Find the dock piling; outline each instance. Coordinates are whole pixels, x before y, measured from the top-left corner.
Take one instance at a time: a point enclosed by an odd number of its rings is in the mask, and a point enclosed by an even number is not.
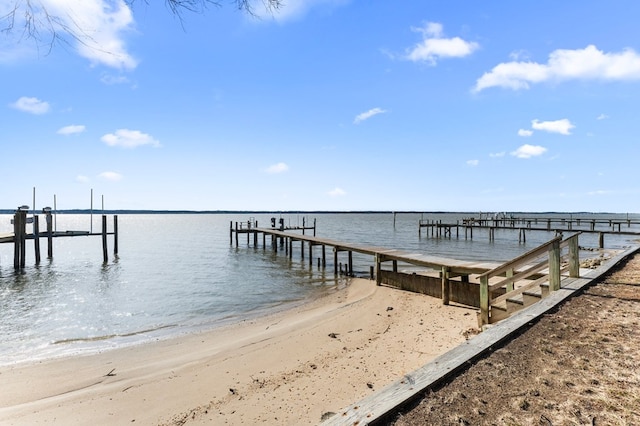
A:
[[[101,230],[102,238],[103,260],[104,264],[108,262],[107,241],[107,217],[106,215],[102,215],[102,232]]]

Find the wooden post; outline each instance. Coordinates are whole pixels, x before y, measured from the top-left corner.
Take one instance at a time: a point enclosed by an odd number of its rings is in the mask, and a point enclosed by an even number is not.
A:
[[[480,325],[484,325],[489,324],[489,303],[488,280],[488,276],[484,275],[480,275],[480,303]]]
[[[348,251],[348,272],[347,272],[349,276],[353,276],[353,255],[352,251]]]
[[[114,214],[113,218],[114,236],[114,255],[118,255],[118,216]]]
[[[323,243],[322,248],[322,266],[323,268],[326,267],[326,247]]]
[[[570,277],[579,277],[579,253],[578,234],[569,239],[569,271]]]
[[[333,248],[334,260],[334,275],[338,275],[338,248],[336,247]]]
[[[380,286],[381,284],[381,267],[382,259],[380,255],[376,254],[375,258],[376,268],[375,276],[376,278],[376,285]]]
[[[46,214],[47,240],[47,255],[48,259],[52,259],[53,257],[53,226],[52,215],[50,210],[48,210],[47,212],[46,210]]]
[[[235,225],[235,239],[236,247],[240,246],[239,245],[238,238],[238,222],[236,222]]]
[[[233,221],[230,221],[230,244],[233,244]]]
[[[23,269],[25,268],[26,256],[26,228],[27,210],[21,210],[20,213],[20,268]]]
[[[506,292],[510,292],[514,290],[514,282],[512,281],[508,283],[506,287]],[[513,268],[510,268],[510,269],[506,271],[506,277],[509,278],[513,277],[514,273],[514,272]]]
[[[301,259],[304,259],[305,258],[304,241],[305,240],[300,240],[301,244]],[[304,218],[303,219],[304,221]]]
[[[35,258],[36,264],[39,264],[41,260],[40,248],[39,233],[39,216],[34,214],[33,219],[33,228],[34,244],[34,248]]]
[[[549,281],[550,291],[556,291],[560,289],[560,271],[561,267],[560,262],[560,245],[559,241],[555,241],[552,245],[548,252],[549,256]]]
[[[392,269],[394,273],[397,273],[398,271],[398,262],[397,260],[393,260],[392,263]]]
[[[103,258],[103,262],[106,263],[108,262],[107,241],[107,220],[106,215],[102,215],[102,240]]]
[[[374,266],[370,266],[370,280],[373,280],[374,278]]]
[[[314,238],[316,235],[316,219],[314,218],[313,233]]]
[[[19,269],[20,265],[20,228],[21,230],[20,221],[20,215],[19,211],[15,211],[13,222],[14,228],[14,269]]]
[[[292,259],[293,253],[293,238],[289,237],[289,258]]]
[[[599,240],[598,238],[599,244],[599,248],[602,249],[604,248],[604,234],[603,232],[599,232]]]
[[[313,252],[313,245],[312,241],[309,241],[309,265],[312,266]]]
[[[442,294],[442,303],[445,305],[449,305],[450,299],[450,285],[449,274],[450,276],[449,268],[445,266],[442,266],[441,274]]]

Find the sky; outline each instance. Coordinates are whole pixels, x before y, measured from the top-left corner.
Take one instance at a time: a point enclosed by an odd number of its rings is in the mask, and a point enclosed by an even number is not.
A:
[[[257,4],[252,17],[229,2],[176,16],[163,2],[100,0],[41,0],[33,3],[37,37],[25,35],[24,2],[5,0],[0,5],[0,29],[12,29],[0,32],[0,208],[12,209],[24,204],[38,208],[55,204],[59,210],[90,207],[112,209],[195,210],[467,211],[596,212],[640,213],[640,149],[635,137],[640,121],[640,3],[636,0],[605,1],[371,0],[285,0],[281,9],[270,14]],[[13,22],[6,14],[18,3]]]

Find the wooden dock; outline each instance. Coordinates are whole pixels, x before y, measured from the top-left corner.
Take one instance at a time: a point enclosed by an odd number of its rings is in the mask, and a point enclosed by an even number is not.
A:
[[[369,278],[374,279],[378,285],[384,284],[401,289],[422,293],[441,298],[444,304],[455,302],[475,307],[480,307],[480,281],[472,281],[471,276],[475,277],[500,266],[495,262],[465,261],[395,249],[351,243],[292,232],[296,229],[263,228],[251,226],[242,226],[237,222],[231,222],[230,229],[231,244],[235,241],[237,246],[239,242],[238,234],[247,234],[247,246],[253,241],[254,246],[258,246],[260,239],[264,250],[269,244],[268,237],[272,251],[278,252],[279,248],[291,259],[294,252],[294,243],[299,243],[300,257],[309,259],[309,266],[313,265],[315,251],[319,250],[320,254],[317,258],[318,267],[327,267],[327,247],[332,248],[334,275],[342,273],[341,253],[346,253],[346,257],[344,273],[353,276],[353,252],[373,257]],[[400,263],[419,267],[429,271],[417,273],[400,272],[398,267]],[[383,269],[383,265],[389,265]]]
[[[14,228],[14,232],[0,234],[0,243],[14,243],[14,270],[25,269],[26,259],[26,242],[30,240],[33,244],[36,264],[39,264],[41,260],[40,239],[47,238],[47,258],[53,259],[53,239],[63,237],[88,236],[102,236],[102,241],[103,261],[108,263],[107,236],[112,235],[114,240],[114,255],[118,255],[118,224],[117,215],[113,215],[113,232],[107,232],[107,216],[102,214],[102,227],[101,232],[97,233],[89,231],[54,231],[53,226],[52,213],[50,208],[45,208],[42,211],[45,216],[46,226],[46,231],[40,231],[39,224],[39,215],[34,214],[28,218],[28,206],[23,206],[17,209],[12,220]],[[27,233],[27,224],[32,224],[32,233]]]
[[[490,241],[495,240],[495,229],[504,229],[518,231],[518,242],[526,242],[526,233],[539,231],[548,232],[554,232],[556,236],[561,236],[566,232],[598,233],[599,248],[604,248],[604,238],[606,234],[617,235],[640,236],[640,222],[629,219],[602,219],[594,218],[590,219],[578,218],[528,217],[504,217],[502,218],[467,218],[451,223],[433,220],[420,220],[418,230],[420,237],[423,233],[423,228],[426,229],[426,235],[438,238],[452,238],[454,233],[456,238],[461,238],[461,229],[465,239],[473,239],[474,230],[486,230]]]

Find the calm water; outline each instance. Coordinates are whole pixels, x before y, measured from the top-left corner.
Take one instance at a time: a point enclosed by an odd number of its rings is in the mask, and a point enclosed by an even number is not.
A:
[[[267,226],[274,214],[165,214],[137,215],[119,215],[119,257],[112,257],[113,241],[109,236],[110,260],[103,265],[100,237],[55,238],[53,260],[46,259],[46,240],[41,240],[43,259],[39,266],[35,266],[32,241],[27,243],[27,268],[18,274],[13,270],[13,244],[0,244],[0,364],[105,349],[213,327],[302,301],[345,285],[345,279],[333,277],[333,255],[327,255],[328,266],[324,270],[300,258],[299,245],[294,245],[294,256],[291,260],[281,252],[263,249],[260,237],[258,247],[246,244],[246,237],[240,237],[240,246],[230,245],[229,226],[231,221],[258,220],[261,226]],[[519,244],[517,231],[497,230],[494,241],[489,241],[487,231],[475,230],[473,240],[457,239],[441,239],[418,235],[419,219],[455,221],[470,214],[397,214],[395,224],[393,214],[328,214],[282,215],[286,225],[301,225],[305,217],[307,224],[317,222],[317,236],[344,241],[399,249],[461,259],[488,260],[508,260],[552,238],[554,234],[545,232],[528,232],[526,244]],[[99,215],[94,215],[92,228],[89,215],[60,215],[56,219],[57,231],[100,229]],[[373,261],[370,257],[354,255],[354,270],[366,276]],[[606,247],[619,248],[629,246],[629,237],[607,237],[605,241]],[[12,231],[11,215],[0,215],[0,233]],[[582,235],[580,246],[597,247],[597,235]],[[626,214],[607,217],[626,218]],[[640,220],[635,214],[631,219]]]

